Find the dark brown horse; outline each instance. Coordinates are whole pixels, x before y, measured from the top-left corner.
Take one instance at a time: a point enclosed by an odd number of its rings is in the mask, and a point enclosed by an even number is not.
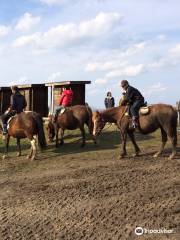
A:
[[[20,139],[24,138],[28,138],[30,140],[31,144],[31,150],[29,155],[28,156],[29,159],[34,160],[36,156],[37,149],[36,144],[36,140],[38,136],[38,142],[41,149],[43,149],[46,145],[46,141],[43,126],[43,120],[41,116],[38,113],[34,112],[23,112],[19,114],[18,114],[13,117],[9,123],[8,133],[5,138],[5,153],[3,157],[4,160],[8,153],[8,150],[10,137],[16,138],[17,140],[17,144],[19,152],[18,151],[18,156],[21,156],[21,150]]]
[[[149,106],[149,113],[142,115],[140,113],[139,122],[139,131],[143,134],[148,134],[153,132],[160,128],[161,132],[162,139],[162,143],[160,148],[158,152],[153,157],[157,157],[161,155],[164,149],[165,145],[167,141],[168,136],[172,144],[172,153],[169,158],[171,159],[176,156],[177,134],[177,112],[171,105],[161,104],[156,104]],[[134,134],[134,130],[130,129],[131,119],[129,115],[128,117],[126,113],[127,111],[127,106],[121,106],[119,107],[111,108],[107,110],[100,112],[97,111],[93,113],[93,124],[94,122],[93,136],[99,134],[104,127],[106,122],[116,123],[119,129],[122,143],[122,147],[120,155],[120,158],[122,158],[127,154],[126,149],[126,138],[128,134],[134,146],[135,150],[135,156],[139,155],[140,150],[136,142]]]
[[[92,117],[92,113],[91,109],[87,106],[81,105],[77,105],[67,108],[65,112],[58,115],[57,123],[53,123],[54,118],[51,114],[49,117],[49,120],[47,128],[48,132],[49,141],[52,141],[56,135],[56,147],[58,147],[59,143],[58,137],[59,131],[60,129],[60,145],[63,145],[64,141],[63,138],[65,129],[72,130],[79,128],[81,132],[82,136],[82,142],[81,147],[85,147],[85,133],[84,124],[88,125],[89,132],[91,135],[95,144],[96,144],[96,142],[95,138],[92,134],[93,128]]]

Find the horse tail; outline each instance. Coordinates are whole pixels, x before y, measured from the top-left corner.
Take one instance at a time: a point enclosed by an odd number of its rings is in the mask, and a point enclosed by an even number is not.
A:
[[[174,144],[177,145],[177,129],[178,115],[177,110],[173,109],[173,114],[172,123],[172,127],[174,139]]]
[[[86,107],[88,114],[88,120],[87,124],[89,129],[89,133],[92,134],[93,132],[93,128],[92,115],[92,111],[90,107],[86,105]]]
[[[43,121],[42,117],[38,114],[34,116],[37,126],[38,134],[38,142],[41,149],[45,148],[47,146],[44,130],[43,125]]]

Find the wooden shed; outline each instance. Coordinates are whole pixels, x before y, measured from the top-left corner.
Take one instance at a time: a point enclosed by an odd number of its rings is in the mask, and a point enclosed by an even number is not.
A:
[[[27,103],[27,105],[26,110],[30,111],[34,111],[39,113],[43,116],[47,116],[48,114],[48,90],[45,84],[28,84],[26,85],[19,85],[18,87],[22,95],[23,94],[25,96]]]
[[[73,100],[72,105],[78,105],[76,104],[84,105],[85,103],[85,85],[91,83],[91,81],[62,81],[64,82],[59,82],[47,83],[46,85],[49,89],[50,87],[50,102],[49,107],[51,112],[54,112],[56,106],[58,106],[59,102],[60,94],[62,91],[63,87],[68,86],[70,86],[74,94],[73,96]]]
[[[21,94],[25,96],[27,103],[26,111],[35,111],[41,114],[43,117],[48,115],[49,110],[48,109],[48,88],[44,85],[46,84],[27,84],[25,85],[18,85],[19,91],[20,89]],[[10,103],[11,90],[10,87],[4,87],[0,88],[0,97],[1,115],[7,109]]]
[[[2,115],[8,108],[10,104],[10,101],[11,91],[10,87],[0,87],[0,115]]]

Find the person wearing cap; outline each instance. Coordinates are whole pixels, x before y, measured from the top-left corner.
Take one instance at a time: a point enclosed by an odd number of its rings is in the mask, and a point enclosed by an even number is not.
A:
[[[23,112],[27,105],[26,99],[25,98],[19,91],[18,87],[16,86],[12,86],[11,88],[12,94],[10,100],[10,105],[8,109],[1,117],[3,128],[3,133],[4,135],[7,134],[7,123],[10,118],[16,114]]]
[[[132,117],[132,127],[134,128],[138,127],[139,124],[138,123],[139,111],[140,107],[144,106],[144,98],[140,91],[137,89],[131,86],[127,80],[122,80],[121,82],[121,86],[125,92],[124,98],[123,100],[123,104],[128,104],[130,107],[130,113]]]
[[[115,105],[114,97],[112,97],[112,93],[111,92],[107,92],[107,95],[104,101],[104,102],[106,109],[114,107]]]

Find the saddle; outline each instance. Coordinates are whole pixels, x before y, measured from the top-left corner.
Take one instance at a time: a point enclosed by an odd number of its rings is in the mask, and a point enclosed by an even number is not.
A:
[[[144,106],[140,108],[139,111],[139,116],[142,115],[148,115],[150,112],[150,106]],[[125,114],[125,116],[130,116],[129,110],[128,108]]]
[[[139,115],[146,115],[150,113],[150,106],[143,106],[145,107],[141,107],[139,111]]]
[[[61,109],[59,113],[60,114],[62,114],[68,110],[66,109],[68,108],[65,107],[61,108]]]
[[[9,129],[10,123],[17,115],[16,113],[15,115],[9,118],[7,122],[7,129]]]

